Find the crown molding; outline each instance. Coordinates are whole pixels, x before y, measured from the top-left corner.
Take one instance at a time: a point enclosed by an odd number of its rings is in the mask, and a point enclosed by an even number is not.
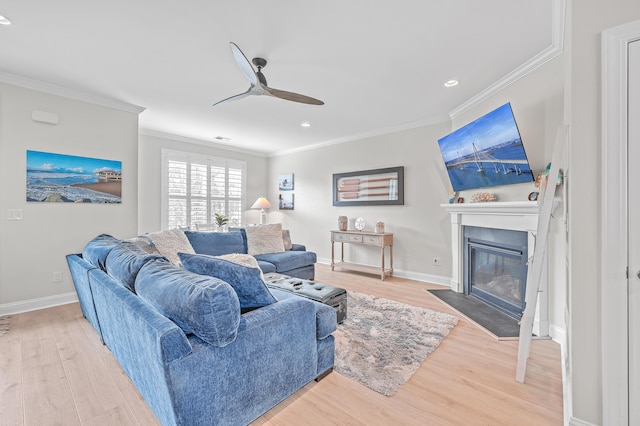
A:
[[[207,148],[212,148],[235,152],[261,157],[267,157],[266,153],[259,151],[241,148],[215,142],[202,140],[168,133],[145,128],[139,128],[139,135],[143,135],[147,136],[160,138],[174,141],[199,145],[209,147]]]
[[[551,45],[529,60],[481,92],[471,98],[450,112],[449,116],[452,120],[458,116],[498,93],[505,88],[556,57],[562,54],[564,49],[565,3],[566,0],[553,0],[552,5],[552,24]]]
[[[268,157],[275,157],[295,153],[321,148],[327,146],[335,145],[363,139],[373,137],[379,136],[417,128],[439,123],[450,120],[447,115],[439,117],[434,117],[417,121],[410,122],[395,126],[378,129],[368,132],[359,133],[341,138],[333,139],[302,147],[268,153]]]
[[[84,92],[31,79],[7,73],[0,72],[0,82],[12,85],[68,98],[123,111],[138,114],[144,111],[146,108],[99,95]]]

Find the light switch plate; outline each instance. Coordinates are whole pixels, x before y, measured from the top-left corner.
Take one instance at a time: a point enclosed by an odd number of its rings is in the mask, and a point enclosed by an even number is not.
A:
[[[23,220],[23,210],[21,209],[8,209],[7,219],[11,221],[18,221]]]

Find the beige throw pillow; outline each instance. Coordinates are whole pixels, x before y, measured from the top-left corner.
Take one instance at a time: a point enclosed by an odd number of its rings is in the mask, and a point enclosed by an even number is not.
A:
[[[261,254],[285,252],[283,241],[282,232],[282,226],[279,222],[278,224],[271,224],[248,227],[245,229],[246,233],[248,254],[255,256]]]
[[[222,255],[216,257],[224,259],[237,264],[256,269],[260,270],[260,277],[264,282],[264,275],[259,265],[257,260],[251,255],[247,254],[235,253],[230,254]]]
[[[159,253],[167,258],[172,263],[181,267],[181,263],[177,253],[180,252],[191,254],[195,254],[194,250],[185,234],[180,229],[172,229],[149,234],[148,235],[159,252]]]
[[[290,231],[288,230],[283,229],[282,231],[282,235],[283,243],[285,251],[287,250],[291,250],[292,248],[292,243],[290,235]]]

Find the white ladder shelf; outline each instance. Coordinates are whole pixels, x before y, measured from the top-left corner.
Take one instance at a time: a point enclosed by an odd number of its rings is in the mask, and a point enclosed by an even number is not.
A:
[[[525,299],[525,307],[521,321],[520,328],[516,377],[517,381],[523,383],[525,377],[526,365],[530,352],[534,319],[538,295],[547,255],[547,242],[550,226],[550,222],[558,176],[565,149],[565,145],[568,135],[568,126],[563,125],[558,130],[550,168],[545,184],[541,182],[540,210],[537,228],[535,246],[533,255],[529,261]]]

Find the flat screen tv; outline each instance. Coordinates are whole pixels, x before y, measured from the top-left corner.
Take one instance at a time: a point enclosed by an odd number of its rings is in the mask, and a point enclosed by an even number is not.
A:
[[[510,103],[500,107],[442,138],[438,142],[454,192],[464,190],[530,182],[534,180]]]

